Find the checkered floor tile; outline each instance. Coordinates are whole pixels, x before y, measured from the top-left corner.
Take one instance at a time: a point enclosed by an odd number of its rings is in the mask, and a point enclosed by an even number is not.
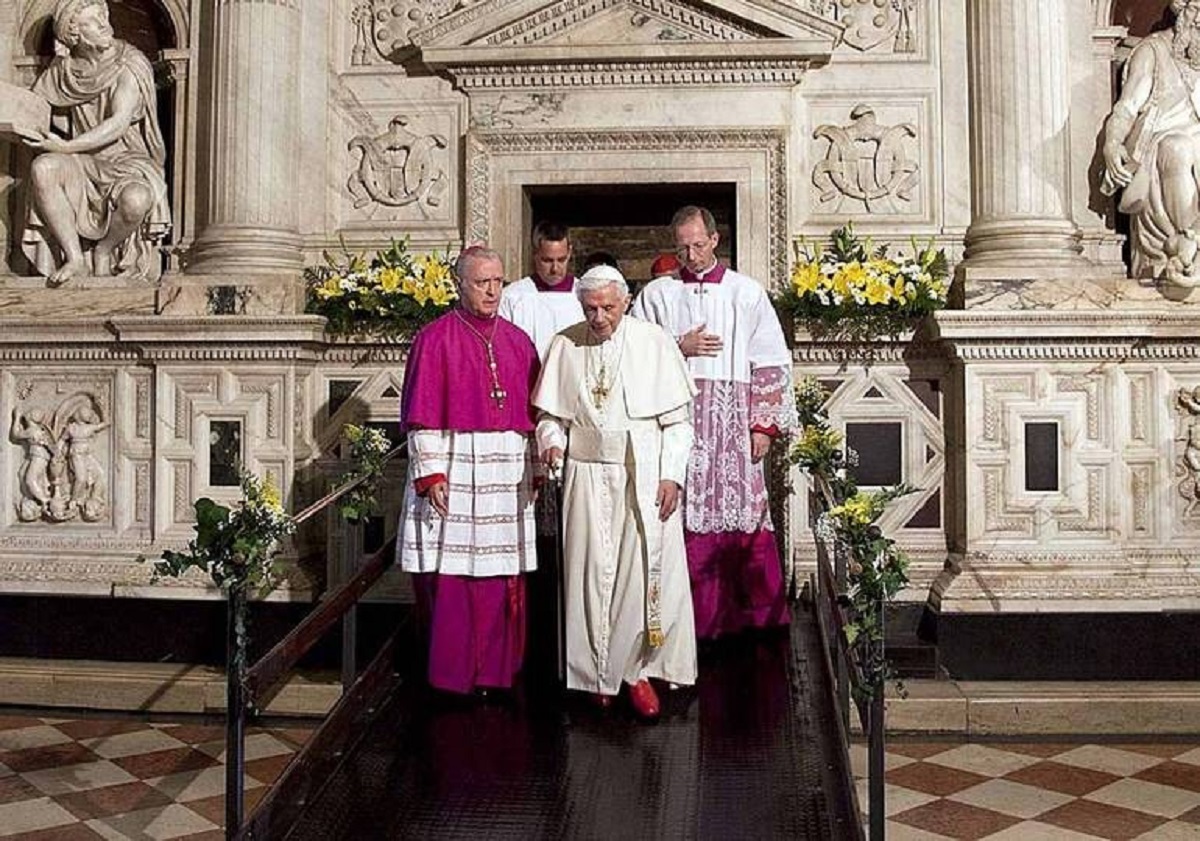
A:
[[[0,838],[4,841],[73,841],[85,839],[223,839],[224,795],[224,729],[220,726],[94,718],[72,719],[0,714]],[[246,742],[246,810],[251,810],[311,733],[308,728],[250,729]]]
[[[986,838],[1004,841],[1095,839],[1200,839],[1200,745],[1174,742],[1092,744],[889,740],[885,766],[888,841]],[[225,734],[220,726],[97,718],[69,719],[0,713],[0,840],[5,841],[73,841],[83,839],[222,839]],[[304,727],[251,729],[246,742],[246,809],[252,810],[312,731]],[[852,750],[861,806],[867,806],[866,747],[857,743]]]
[[[1030,742],[951,743],[892,739],[887,744],[885,767],[885,810],[888,841],[936,841],[940,839],[993,839],[997,841],[1025,841],[1087,839],[1200,839],[1200,751],[1194,743],[1137,743],[1073,744]],[[865,810],[868,804],[866,747],[860,743],[851,748],[860,804]]]

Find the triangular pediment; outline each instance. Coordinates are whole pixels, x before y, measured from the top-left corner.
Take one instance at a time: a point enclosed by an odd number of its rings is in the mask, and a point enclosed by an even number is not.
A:
[[[611,46],[618,49],[657,46],[669,49],[671,45],[781,39],[824,46],[827,52],[842,32],[837,23],[776,0],[551,0],[487,0],[469,5],[411,34],[414,42],[424,52],[472,48],[477,51],[505,48],[593,48]]]

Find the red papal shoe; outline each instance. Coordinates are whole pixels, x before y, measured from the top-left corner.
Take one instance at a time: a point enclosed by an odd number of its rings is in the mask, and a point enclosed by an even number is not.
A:
[[[660,703],[654,688],[648,680],[644,679],[629,686],[629,699],[634,710],[642,718],[650,720],[657,719],[660,713]]]

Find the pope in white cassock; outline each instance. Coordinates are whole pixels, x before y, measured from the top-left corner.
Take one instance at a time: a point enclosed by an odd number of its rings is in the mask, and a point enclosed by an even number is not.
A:
[[[531,402],[539,412],[536,436],[541,459],[550,466],[565,462],[563,497],[567,688],[591,692],[603,707],[628,683],[631,705],[644,718],[657,717],[660,703],[649,679],[692,685],[696,677],[696,643],[679,504],[692,441],[689,413],[695,389],[682,356],[672,338],[658,326],[624,316],[629,300],[628,286],[618,269],[598,265],[575,282],[586,320],[562,331],[552,340]]]

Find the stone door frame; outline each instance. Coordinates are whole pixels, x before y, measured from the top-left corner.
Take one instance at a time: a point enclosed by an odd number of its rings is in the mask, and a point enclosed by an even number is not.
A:
[[[486,242],[502,254],[513,278],[524,275],[528,262],[527,232],[531,222],[526,187],[546,185],[732,182],[736,190],[736,228],[739,262],[737,269],[775,288],[786,279],[788,255],[786,133],[782,130],[687,130],[650,128],[631,130],[584,130],[528,132],[473,132],[468,135],[467,158],[465,244]]]

